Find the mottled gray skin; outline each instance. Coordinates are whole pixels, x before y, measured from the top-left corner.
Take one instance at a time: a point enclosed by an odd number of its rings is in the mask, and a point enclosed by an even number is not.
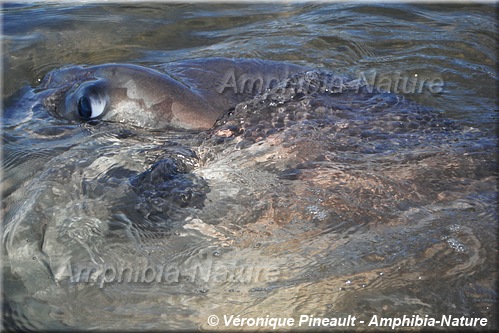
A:
[[[108,64],[93,66],[74,66],[52,71],[45,77],[40,88],[44,90],[44,104],[50,112],[57,116],[71,120],[101,119],[106,121],[119,122],[152,129],[174,128],[195,129],[207,129],[212,127],[217,119],[238,103],[253,96],[283,80],[293,73],[307,71],[306,67],[277,62],[243,59],[212,58],[178,62],[159,66],[154,69],[128,64]],[[81,108],[86,110],[87,114],[82,116]]]

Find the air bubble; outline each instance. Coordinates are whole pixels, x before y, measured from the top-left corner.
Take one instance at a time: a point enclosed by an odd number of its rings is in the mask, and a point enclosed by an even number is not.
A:
[[[448,245],[457,252],[467,252],[467,248],[457,240],[453,238],[448,238],[447,241]]]

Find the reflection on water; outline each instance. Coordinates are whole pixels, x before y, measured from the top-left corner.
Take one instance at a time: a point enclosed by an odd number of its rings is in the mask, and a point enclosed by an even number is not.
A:
[[[410,316],[488,318],[488,329],[497,328],[495,172],[494,104],[495,84],[495,23],[490,6],[303,4],[286,5],[198,4],[85,5],[37,4],[4,6],[4,83],[2,211],[3,215],[3,323],[7,328],[140,330],[211,329],[209,318],[214,314],[221,320],[216,329],[237,329],[242,327],[223,324],[223,316],[294,318],[297,323],[302,315],[331,318],[354,316],[367,322],[355,328],[367,329],[370,318]],[[155,131],[106,122],[76,123],[50,117],[32,90],[48,71],[68,64],[118,62],[155,65],[176,60],[214,56],[259,58],[287,61],[357,77],[359,72],[395,76],[443,78],[443,90],[401,95],[352,91],[347,86],[341,94],[314,90],[332,74],[312,70],[239,105],[207,132]]]

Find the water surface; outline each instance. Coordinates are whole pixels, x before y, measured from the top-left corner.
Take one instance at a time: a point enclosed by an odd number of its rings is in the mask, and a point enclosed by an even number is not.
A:
[[[497,328],[497,238],[495,153],[496,29],[493,5],[333,4],[83,4],[37,3],[3,5],[3,202],[3,323],[6,328],[43,329],[152,330],[209,329],[208,316],[273,317],[358,317],[367,322],[356,329],[374,329],[366,324],[374,315],[386,317],[450,315],[489,319],[487,329]],[[27,97],[48,71],[71,64],[131,63],[158,68],[161,64],[206,57],[255,58],[291,62],[351,77],[377,78],[376,85],[386,81],[394,94],[333,94],[303,92],[300,99],[275,89],[238,107],[212,130],[204,132],[154,131],[105,122],[75,123],[53,117]],[[394,85],[397,80],[439,79],[444,84],[437,93],[424,84],[420,92]],[[314,85],[326,74],[315,72],[302,79]]]

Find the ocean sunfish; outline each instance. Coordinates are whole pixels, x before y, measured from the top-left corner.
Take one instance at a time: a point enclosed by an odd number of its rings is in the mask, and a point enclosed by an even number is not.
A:
[[[157,66],[153,68],[127,64],[106,64],[91,66],[73,66],[51,71],[45,77],[37,90],[42,94],[43,104],[52,115],[70,120],[82,120],[101,119],[105,121],[119,122],[150,129],[177,128],[190,129],[210,129],[217,119],[240,102],[252,97],[273,86],[295,73],[307,71],[307,67],[281,62],[246,59],[211,58],[207,59],[188,60]]]

